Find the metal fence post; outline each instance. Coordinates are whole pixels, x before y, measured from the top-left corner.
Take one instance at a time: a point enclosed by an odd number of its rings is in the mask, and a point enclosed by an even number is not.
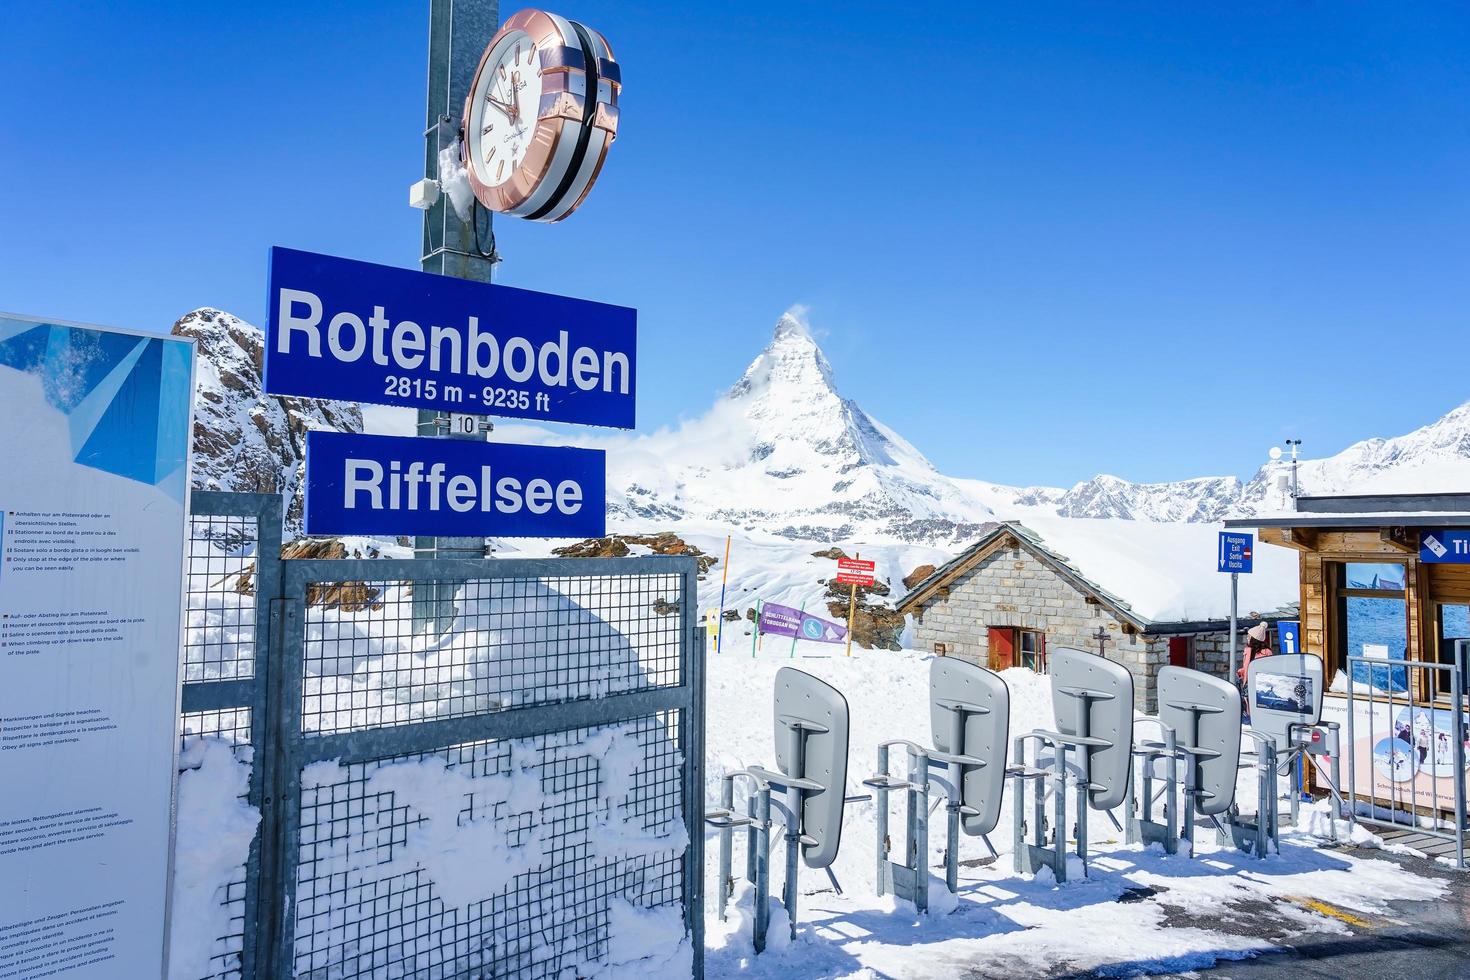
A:
[[[213,615],[225,621],[216,628],[236,627],[238,633],[223,637],[192,626],[185,631],[186,668],[181,695],[181,731],[230,738],[235,747],[248,744],[254,754],[245,801],[261,814],[261,822],[251,842],[238,893],[226,887],[223,905],[240,902],[238,943],[238,972],[243,980],[268,977],[273,890],[272,879],[261,871],[272,861],[274,839],[271,807],[274,803],[271,720],[273,716],[267,692],[275,646],[271,620],[273,604],[279,595],[282,503],[280,495],[195,490],[190,497],[188,599],[202,595],[205,616]],[[228,936],[219,975],[234,975],[235,970]],[[239,561],[239,568],[220,571],[215,563],[222,559]],[[230,648],[251,650],[248,661],[229,657]],[[242,557],[247,541],[254,551],[249,558]],[[248,713],[248,724],[240,725],[241,712]]]
[[[1453,753],[1453,760],[1455,775],[1455,838],[1456,866],[1463,870],[1465,866],[1466,781],[1465,767],[1466,763],[1464,746],[1466,735],[1463,701],[1463,673],[1467,656],[1470,652],[1470,641],[1460,639],[1456,643],[1452,683]]]
[[[274,894],[280,897],[272,905],[277,914],[273,917],[271,939],[275,972],[269,976],[290,977],[295,975],[293,958],[295,930],[296,872],[299,856],[300,800],[300,764],[298,758],[301,740],[302,676],[304,633],[304,601],[289,596],[278,601],[276,620],[280,626],[270,685],[272,708],[275,771],[273,811],[277,851],[272,865]]]
[[[697,627],[697,571],[691,566],[682,575],[682,606],[685,611],[682,634],[684,652],[681,678],[689,693],[688,706],[681,711],[681,747],[684,757],[682,769],[685,818],[689,839],[684,870],[684,913],[693,951],[693,977],[697,980],[704,978],[704,844],[703,819],[705,764],[705,697],[704,669],[706,653],[703,630]]]

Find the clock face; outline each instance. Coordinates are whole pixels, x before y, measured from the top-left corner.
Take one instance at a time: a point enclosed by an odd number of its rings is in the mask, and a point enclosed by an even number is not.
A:
[[[463,122],[463,155],[469,181],[477,199],[489,210],[539,221],[559,221],[576,209],[590,192],[617,131],[620,69],[605,39],[598,32],[552,13],[524,9],[510,18],[486,47],[467,97]]]
[[[473,168],[479,181],[487,187],[500,187],[522,166],[535,138],[543,85],[535,42],[528,34],[517,30],[502,38],[492,51],[471,95],[469,124],[477,135],[468,165]]]

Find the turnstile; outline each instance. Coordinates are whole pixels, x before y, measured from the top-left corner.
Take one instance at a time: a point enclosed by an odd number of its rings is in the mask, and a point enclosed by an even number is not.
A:
[[[1110,811],[1125,801],[1132,776],[1133,681],[1126,667],[1089,652],[1062,648],[1048,654],[1055,731],[1037,730],[1014,739],[1013,756],[1016,763],[1010,770],[1014,811],[1014,867],[1018,873],[1034,874],[1048,866],[1058,884],[1067,880],[1067,819],[1069,798],[1075,795],[1076,823],[1071,832],[1086,876],[1088,865],[1088,812],[1093,809],[1102,811],[1118,826]],[[1026,822],[1026,787],[1032,790],[1031,823]],[[1051,820],[1046,813],[1045,790],[1049,786],[1053,792]],[[1033,745],[1032,762],[1026,762],[1026,745]]]
[[[1010,700],[1008,688],[998,675],[976,664],[953,657],[932,660],[930,671],[930,710],[932,749],[906,740],[892,740],[879,744],[876,774],[864,783],[875,790],[877,854],[876,887],[880,896],[890,892],[913,903],[919,912],[928,911],[928,826],[931,786],[945,793],[946,805],[945,883],[952,894],[958,891],[959,833],[980,837],[994,859],[997,855],[988,837],[999,821],[1006,768],[1006,743],[1009,727]],[[907,804],[901,860],[895,861],[888,826],[888,801],[890,792],[904,792]],[[897,778],[889,770],[893,748],[903,748],[909,757],[906,778]]]
[[[719,915],[723,921],[733,888],[732,849],[734,829],[744,828],[747,835],[747,877],[755,886],[753,941],[757,952],[764,951],[769,923],[769,861],[773,810],[783,824],[786,847],[783,898],[793,939],[796,933],[799,863],[826,870],[835,890],[842,891],[830,867],[837,856],[841,840],[849,735],[849,715],[846,700],[837,689],[802,671],[787,667],[777,672],[774,695],[776,770],[753,767],[727,774],[722,781],[721,809],[706,812],[706,822],[719,830]],[[734,812],[734,781],[748,781],[747,814],[738,817]]]

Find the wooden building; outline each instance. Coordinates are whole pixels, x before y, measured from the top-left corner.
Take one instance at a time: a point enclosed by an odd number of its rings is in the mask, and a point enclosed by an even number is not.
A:
[[[1351,779],[1360,797],[1399,811],[1442,814],[1452,811],[1456,792],[1452,758],[1455,723],[1450,704],[1457,642],[1470,639],[1470,493],[1299,498],[1295,512],[1228,523],[1258,529],[1261,542],[1296,552],[1299,561],[1302,648],[1323,658],[1327,681],[1322,718],[1344,726],[1344,783]],[[1353,689],[1353,733],[1347,738],[1349,678]],[[1450,667],[1393,667],[1394,661]],[[1470,678],[1462,677],[1462,691],[1470,692]]]
[[[1227,522],[1227,527],[1258,528],[1261,542],[1297,551],[1300,565],[1300,603],[1303,651],[1323,657],[1328,679],[1338,678],[1348,652],[1361,656],[1364,646],[1389,646],[1388,658],[1450,663],[1455,640],[1470,637],[1470,564],[1421,558],[1421,542],[1427,533],[1470,529],[1470,493],[1299,498],[1296,513]]]

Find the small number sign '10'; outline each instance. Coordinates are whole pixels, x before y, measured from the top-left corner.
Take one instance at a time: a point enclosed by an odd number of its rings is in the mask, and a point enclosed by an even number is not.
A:
[[[456,413],[452,413],[449,417],[449,434],[456,436],[473,436],[482,431],[479,416]]]

